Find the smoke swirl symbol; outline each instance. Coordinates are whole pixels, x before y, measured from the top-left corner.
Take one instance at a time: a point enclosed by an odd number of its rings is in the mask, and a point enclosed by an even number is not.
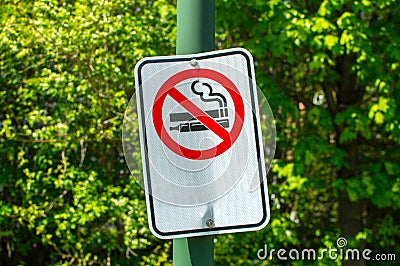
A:
[[[336,242],[336,243],[339,248],[343,248],[343,247],[347,246],[348,243],[347,242],[346,238],[342,237],[339,237]]]

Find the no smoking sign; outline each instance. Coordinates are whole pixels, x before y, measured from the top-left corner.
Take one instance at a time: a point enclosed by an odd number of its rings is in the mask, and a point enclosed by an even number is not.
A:
[[[185,70],[174,75],[163,84],[157,94],[153,107],[152,115],[155,129],[159,137],[167,147],[176,153],[186,158],[196,160],[211,159],[223,153],[230,148],[238,137],[243,126],[244,116],[244,107],[243,100],[237,88],[227,77],[220,73],[210,69],[200,69]],[[162,119],[162,108],[167,96],[169,96],[179,104],[186,109],[187,113],[178,114],[174,114],[176,119],[169,120],[184,122],[176,128],[179,132],[191,132],[196,131],[209,130],[222,139],[220,143],[214,147],[204,150],[199,150],[187,148],[177,143],[169,134]],[[191,91],[207,104],[217,103],[218,105],[216,109],[204,111],[195,104],[178,90],[175,86],[181,82],[192,80],[194,78],[195,80],[190,82]],[[228,110],[226,102],[226,96],[222,93],[217,93],[209,83],[204,82],[200,82],[199,78],[212,80],[221,84],[233,101],[234,105],[235,118],[230,132],[227,131],[219,121],[225,122],[226,127],[229,127]],[[203,89],[196,89],[196,84],[207,87],[205,92]],[[227,117],[222,120],[214,119]],[[192,120],[197,120],[194,124]]]
[[[267,224],[269,219],[269,207],[267,187],[265,182],[266,172],[265,159],[270,162],[273,156],[275,130],[272,123],[268,123],[269,131],[269,138],[273,143],[267,146],[267,153],[265,157],[258,107],[260,103],[257,94],[252,57],[248,51],[240,48],[190,55],[146,58],[137,63],[135,70],[136,99],[131,100],[130,106],[136,106],[139,126],[143,171],[143,177],[150,228],[153,234],[160,238],[171,238],[259,230]],[[130,170],[135,171],[138,165],[130,161],[130,142],[134,136],[129,137],[134,119],[124,119],[124,150]]]

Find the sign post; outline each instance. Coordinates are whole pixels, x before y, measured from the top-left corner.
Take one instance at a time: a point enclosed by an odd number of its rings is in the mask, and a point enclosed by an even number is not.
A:
[[[210,51],[215,49],[215,0],[177,0],[177,27],[176,54],[186,54]],[[173,262],[174,266],[191,266],[200,265],[209,266],[214,264],[214,252],[213,235],[207,236],[200,236],[188,238],[179,238],[173,240]]]
[[[254,64],[251,54],[243,48],[233,48],[223,50],[183,55],[150,57],[141,59],[135,66],[136,105],[130,102],[137,112],[142,159],[143,180],[137,179],[143,186],[146,192],[146,202],[150,231],[160,239],[180,239],[174,241],[174,265],[213,265],[212,237],[205,237],[220,234],[254,231],[264,228],[268,222],[270,215],[267,186],[265,182],[267,172],[264,155],[272,162],[275,131],[271,113],[265,112],[262,117],[267,126],[266,135],[262,136],[259,108],[260,101],[255,81]],[[132,163],[132,136],[133,132],[128,124],[136,119],[124,120],[123,140],[124,138],[124,150],[130,170],[137,169],[137,163]],[[269,141],[264,150],[264,139]]]
[[[178,19],[177,56],[160,56],[143,58],[135,65],[135,78],[136,96],[131,101],[126,112],[128,118],[132,111],[137,112],[137,119],[125,119],[123,134],[124,151],[129,168],[137,170],[137,163],[131,153],[137,148],[132,146],[132,126],[139,126],[143,174],[143,179],[136,179],[146,190],[146,202],[150,231],[160,239],[173,239],[173,260],[175,266],[214,265],[213,236],[219,234],[244,232],[260,230],[267,225],[270,215],[267,186],[265,182],[267,172],[264,155],[272,162],[275,130],[270,109],[261,117],[267,124],[266,140],[271,140],[264,150],[259,109],[260,99],[255,80],[254,63],[250,52],[240,47],[216,51],[212,51],[214,42],[214,0],[178,0]],[[132,121],[138,121],[138,125],[132,125]]]

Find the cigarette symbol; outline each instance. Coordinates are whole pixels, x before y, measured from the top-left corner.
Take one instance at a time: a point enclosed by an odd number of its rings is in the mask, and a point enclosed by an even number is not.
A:
[[[205,102],[218,102],[220,108],[205,111],[210,117],[215,118],[217,123],[219,123],[222,127],[227,128],[229,127],[228,111],[226,98],[222,94],[213,92],[211,85],[207,83],[203,82],[201,87],[196,85],[199,81],[198,79],[191,84],[191,89],[194,94],[199,95],[201,100]],[[186,122],[170,128],[171,131],[176,130],[180,132],[185,132],[204,131],[209,129],[205,126],[189,113],[185,112],[183,113],[170,113],[170,122]],[[204,88],[208,88],[206,92],[204,92]]]

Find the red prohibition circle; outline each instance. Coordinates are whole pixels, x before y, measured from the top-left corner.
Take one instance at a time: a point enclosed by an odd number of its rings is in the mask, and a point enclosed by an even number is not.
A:
[[[244,104],[241,96],[237,88],[231,80],[224,75],[212,69],[196,69],[184,70],[174,75],[164,82],[156,95],[152,111],[152,116],[155,129],[162,142],[172,151],[177,154],[186,158],[194,160],[201,160],[210,159],[218,156],[226,151],[232,146],[239,136],[243,126],[244,118]],[[235,116],[234,123],[230,132],[227,131],[210,117],[197,107],[175,88],[176,84],[191,78],[207,78],[215,81],[222,85],[227,90],[233,101],[235,109]],[[196,150],[187,148],[179,144],[170,136],[165,127],[162,118],[162,110],[165,100],[168,95],[180,104],[195,117],[221,138],[222,142],[211,148],[203,150]]]

